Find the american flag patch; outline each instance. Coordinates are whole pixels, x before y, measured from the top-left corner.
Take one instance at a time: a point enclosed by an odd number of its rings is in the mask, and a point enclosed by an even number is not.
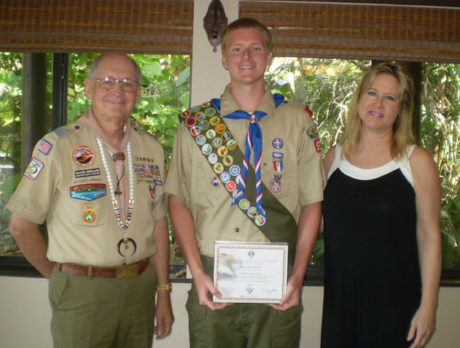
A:
[[[40,152],[45,155],[48,155],[51,150],[52,150],[53,146],[53,145],[44,139],[42,139],[39,145],[38,150]]]

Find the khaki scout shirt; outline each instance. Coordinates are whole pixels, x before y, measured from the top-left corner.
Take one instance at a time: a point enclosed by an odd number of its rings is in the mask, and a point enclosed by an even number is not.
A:
[[[123,237],[123,232],[115,218],[106,174],[96,138],[87,126],[77,121],[70,125],[62,127],[46,135],[34,148],[32,159],[16,191],[9,202],[7,208],[24,218],[40,225],[46,220],[49,240],[47,256],[50,261],[99,266],[117,266],[125,263],[130,264],[151,256],[156,253],[156,245],[153,233],[155,221],[166,215],[166,202],[163,190],[164,176],[164,154],[160,143],[150,135],[132,125],[130,135],[134,180],[134,209],[126,237],[134,239],[138,247],[134,255],[123,257],[118,253],[117,244]],[[104,145],[106,159],[114,187],[117,182],[114,161]],[[125,175],[129,175],[127,150],[125,152]]]
[[[189,133],[189,129],[182,123],[179,127],[173,151],[172,160],[165,189],[166,193],[178,196],[191,212],[193,217],[196,237],[201,255],[214,256],[214,240],[238,241],[267,242],[266,237],[237,205],[231,206],[231,197],[222,185],[213,180],[216,176],[210,165]],[[291,213],[298,222],[301,206],[317,202],[323,200],[323,187],[324,177],[320,155],[319,141],[315,141],[315,126],[313,120],[306,114],[304,106],[297,103],[284,101],[276,110],[272,94],[267,90],[258,108],[268,114],[259,122],[263,135],[263,144],[261,168],[261,177],[268,189],[275,173],[273,156],[283,156],[283,168],[281,172],[283,185],[282,190],[274,195]],[[243,153],[245,149],[245,139],[249,121],[225,119],[224,120]],[[228,85],[221,99],[221,117],[241,108],[230,94]],[[253,161],[251,154],[251,166]]]

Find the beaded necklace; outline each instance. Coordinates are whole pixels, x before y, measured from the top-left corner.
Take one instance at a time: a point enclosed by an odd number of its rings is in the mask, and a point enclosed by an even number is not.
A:
[[[101,154],[101,158],[105,170],[110,192],[111,196],[114,214],[117,221],[120,227],[124,231],[123,240],[126,244],[128,241],[126,234],[130,223],[134,205],[134,188],[132,156],[131,151],[130,142],[128,142],[127,147],[128,162],[129,182],[129,194],[127,214],[126,220],[124,223],[122,220],[120,208],[117,200],[115,196],[114,187],[110,173],[102,142],[99,138],[96,137],[99,148]]]

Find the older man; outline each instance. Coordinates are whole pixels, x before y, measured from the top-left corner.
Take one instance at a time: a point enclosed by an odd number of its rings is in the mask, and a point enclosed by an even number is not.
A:
[[[257,348],[274,347],[285,348],[298,346],[300,337],[300,319],[302,308],[300,298],[307,262],[317,236],[321,213],[320,205],[323,195],[323,176],[316,128],[305,106],[284,100],[283,95],[271,93],[264,83],[264,74],[272,59],[272,44],[270,34],[265,26],[253,19],[243,18],[230,24],[224,33],[222,43],[222,65],[230,73],[230,82],[221,97],[181,113],[183,122],[178,131],[166,188],[169,198],[170,215],[177,240],[189,265],[194,281],[187,304],[191,347],[246,347]],[[266,242],[287,242],[289,246],[289,278],[285,295],[279,304],[228,304],[213,301],[209,294],[220,296],[212,280],[215,241]]]
[[[43,276],[50,277],[49,296],[52,312],[51,330],[55,347],[151,347],[154,333],[160,338],[169,335],[173,319],[170,301],[168,274],[168,235],[166,218],[166,205],[163,192],[164,176],[164,155],[160,143],[150,135],[136,127],[129,117],[140,95],[141,70],[133,59],[122,53],[112,52],[96,57],[85,80],[86,95],[92,102],[90,109],[74,123],[57,129],[43,137],[36,145],[29,165],[15,193],[7,205],[12,212],[9,227],[24,255]],[[46,221],[48,235],[47,243],[37,227]],[[157,302],[155,307],[155,293],[158,288]],[[158,324],[154,329],[155,315]]]

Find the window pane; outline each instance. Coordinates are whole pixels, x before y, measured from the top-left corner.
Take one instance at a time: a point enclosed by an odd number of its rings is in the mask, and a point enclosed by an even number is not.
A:
[[[8,230],[8,224],[10,213],[5,207],[21,176],[20,172],[21,160],[21,144],[20,135],[21,131],[22,99],[22,54],[18,53],[0,52],[0,158],[0,256],[17,256],[21,255],[17,246]]]

